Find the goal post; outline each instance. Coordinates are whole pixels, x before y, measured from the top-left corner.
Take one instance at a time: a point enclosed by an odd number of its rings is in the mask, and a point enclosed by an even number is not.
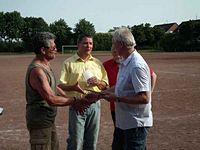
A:
[[[62,54],[69,53],[74,53],[77,49],[77,45],[62,45]]]

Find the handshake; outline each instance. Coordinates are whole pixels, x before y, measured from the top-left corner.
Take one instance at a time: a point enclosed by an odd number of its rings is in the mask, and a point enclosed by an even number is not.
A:
[[[84,113],[85,111],[91,104],[96,102],[101,99],[104,99],[110,102],[116,101],[116,97],[117,98],[114,94],[115,93],[110,92],[107,90],[101,92],[97,92],[92,90],[86,89],[82,89],[79,84],[78,81],[77,83],[73,85],[69,88],[68,87],[68,91],[75,91],[84,95],[84,96],[77,97],[73,97],[72,107],[79,113]],[[57,86],[57,92],[60,96],[67,97],[68,97],[65,93],[62,88],[63,88],[65,89],[65,85],[64,85],[60,84],[62,85]]]
[[[93,103],[97,102],[99,100],[104,99],[111,102],[111,101],[115,101],[116,97],[113,93],[102,91],[104,92],[98,92],[90,90],[85,90],[89,92],[83,97],[74,97],[74,101],[72,105],[72,106],[77,112],[78,113],[82,114],[83,113],[84,113],[87,108]]]
[[[97,100],[104,99],[110,102],[112,102],[116,101],[117,97],[118,98],[114,93],[106,91],[98,92],[91,90],[85,90],[91,92],[85,96],[85,98],[92,102],[96,102],[95,99]]]

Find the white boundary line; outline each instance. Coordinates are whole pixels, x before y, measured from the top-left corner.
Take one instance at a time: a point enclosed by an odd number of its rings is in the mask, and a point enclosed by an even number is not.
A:
[[[200,77],[200,74],[194,73],[193,74],[189,73],[173,72],[174,71],[157,71],[155,72],[162,73],[171,74],[184,75],[196,77]]]
[[[191,114],[180,116],[174,116],[168,117],[170,116],[164,117],[154,117],[154,120],[159,121],[173,120],[181,120],[186,119],[191,117],[195,117],[197,120],[199,116],[200,118],[200,113],[196,113],[198,114]]]
[[[9,129],[5,130],[0,130],[0,133],[13,133],[11,134],[16,133],[17,135],[17,133],[26,131],[28,129],[24,130],[26,129]]]
[[[196,87],[198,88],[186,88],[172,89],[164,89],[160,90],[156,90],[152,93],[161,93],[166,92],[164,93],[168,92],[172,92],[185,91],[192,91],[190,90],[196,91],[200,90],[200,87]]]

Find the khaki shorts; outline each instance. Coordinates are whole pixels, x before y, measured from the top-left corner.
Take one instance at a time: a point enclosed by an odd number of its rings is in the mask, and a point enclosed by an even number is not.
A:
[[[31,150],[58,150],[59,148],[59,144],[57,136],[56,129],[55,125],[51,126],[53,127],[38,129],[29,129],[30,137]]]

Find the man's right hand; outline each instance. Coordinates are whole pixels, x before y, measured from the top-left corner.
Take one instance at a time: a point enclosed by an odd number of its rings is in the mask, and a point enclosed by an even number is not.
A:
[[[87,108],[88,108],[91,103],[92,102],[90,102],[85,98],[74,97],[75,99],[74,104],[73,102],[72,107],[76,110],[77,114],[83,114]]]
[[[73,86],[74,91],[76,91],[82,94],[85,94],[84,91],[80,86],[78,82]]]

